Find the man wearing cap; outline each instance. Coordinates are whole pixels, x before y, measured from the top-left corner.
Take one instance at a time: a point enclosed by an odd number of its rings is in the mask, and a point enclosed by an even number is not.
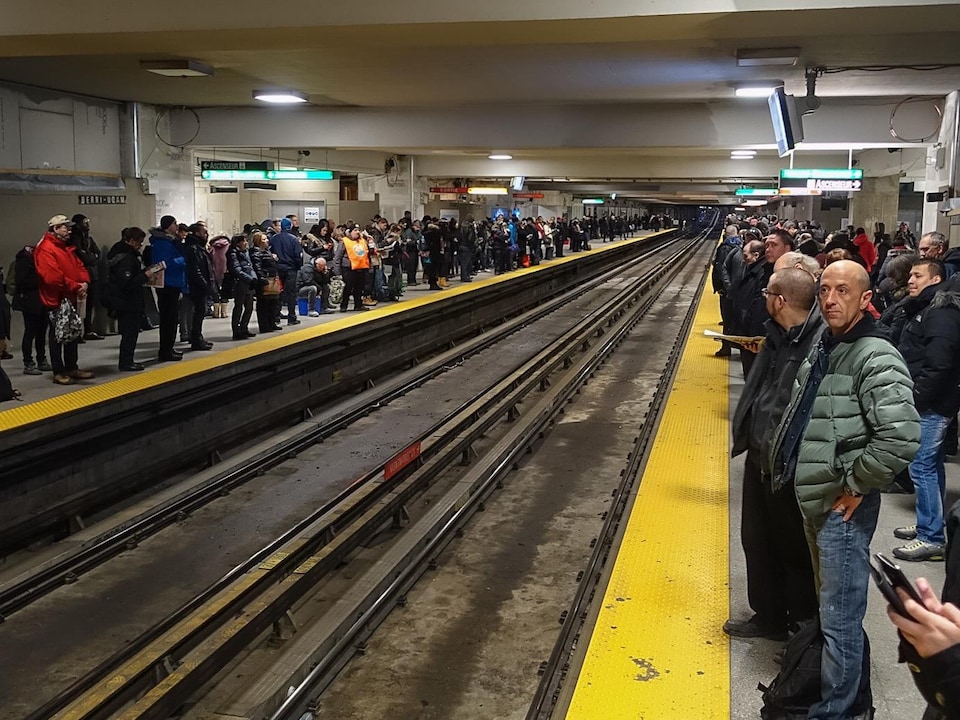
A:
[[[277,266],[283,286],[281,304],[286,304],[288,325],[296,325],[300,322],[297,316],[297,274],[302,264],[303,255],[302,246],[298,237],[291,232],[294,225],[291,217],[285,217],[280,222],[281,232],[271,237],[269,241],[269,249],[277,258]]]
[[[160,361],[178,361],[182,359],[182,353],[174,349],[178,323],[178,306],[181,293],[187,293],[186,262],[183,250],[183,245],[178,236],[179,228],[175,217],[167,215],[162,217],[159,226],[150,230],[151,264],[165,262],[164,283],[163,287],[157,288],[160,339],[158,357]]]
[[[45,309],[51,312],[56,311],[65,299],[76,306],[80,300],[87,297],[90,279],[83,262],[69,243],[73,223],[63,215],[54,215],[48,222],[48,229],[35,248],[33,255],[38,277],[40,298]],[[53,381],[60,385],[69,385],[80,379],[93,379],[94,373],[78,369],[78,341],[60,344],[56,338],[55,323],[51,321],[49,333],[50,359],[53,367]]]

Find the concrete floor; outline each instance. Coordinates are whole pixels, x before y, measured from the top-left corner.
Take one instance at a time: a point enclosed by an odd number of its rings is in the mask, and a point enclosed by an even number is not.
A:
[[[897,663],[897,637],[895,629],[886,616],[886,604],[879,592],[871,583],[868,598],[868,608],[864,625],[871,642],[872,684],[877,720],[920,720],[926,706],[917,692],[908,668]],[[732,638],[731,643],[731,720],[751,720],[759,716],[760,694],[757,690],[757,682],[770,683],[779,669],[772,657],[782,644],[766,640],[747,640]],[[741,517],[741,492],[744,455],[730,462],[730,596],[731,616],[740,619],[748,618],[753,614],[747,603],[745,565],[739,534]],[[892,558],[892,548],[904,544],[892,536],[893,528],[915,523],[914,495],[884,494],[879,522],[871,548],[872,552],[880,552]],[[926,577],[936,589],[942,588],[945,576],[944,562],[907,563],[900,562],[909,578]],[[740,363],[735,352],[730,362],[730,406],[731,418],[743,387]],[[960,485],[960,470],[954,460],[947,462],[948,502],[956,501]]]

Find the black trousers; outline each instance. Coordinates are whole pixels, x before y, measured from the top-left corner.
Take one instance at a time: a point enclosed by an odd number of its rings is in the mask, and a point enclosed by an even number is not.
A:
[[[179,319],[179,300],[181,293],[180,288],[170,287],[157,288],[157,300],[159,316],[159,349],[158,354],[161,356],[170,355],[173,351],[176,338]]]
[[[754,450],[748,450],[744,470],[741,527],[741,540],[746,560],[748,601],[752,609],[770,626],[784,627],[812,617],[818,612],[818,603],[810,555],[805,536],[802,518],[792,482],[774,493],[769,479],[762,478],[759,460]]]
[[[419,256],[416,251],[408,251],[408,256],[404,261],[407,277],[407,285],[417,285],[417,274],[419,263]]]
[[[24,365],[28,364],[33,361],[33,349],[36,348],[36,362],[40,363],[46,359],[46,333],[48,322],[47,314],[38,314],[23,312],[24,328],[21,347]]]
[[[276,295],[259,295],[256,301],[256,312],[258,324],[258,328],[261,333],[272,332],[275,330],[277,323],[276,319],[280,311],[280,296]]]
[[[142,320],[142,310],[138,308],[132,311],[128,310],[120,310],[117,319],[119,332],[121,336],[119,351],[119,365],[122,367],[131,365],[135,362],[134,357]]]
[[[231,318],[232,334],[235,339],[242,339],[243,335],[247,332],[250,319],[252,317],[254,304],[254,292],[247,283],[242,285],[238,283],[235,291],[234,300],[234,305]]]
[[[296,321],[298,309],[297,304],[298,293],[297,284],[297,270],[285,270],[280,272],[280,276],[283,287],[280,299],[281,304],[286,306],[288,315],[288,320]]]
[[[362,299],[369,271],[366,269],[360,269],[356,270],[343,268],[342,272],[344,283],[343,295],[340,304],[341,311],[347,309],[349,299],[352,295],[354,302],[354,308],[358,309],[362,307]]]
[[[203,322],[205,318],[207,309],[207,295],[191,295],[191,299],[193,303],[192,316],[189,338],[192,345],[197,345],[203,341],[202,328]]]
[[[741,347],[740,350],[740,358],[744,379],[748,376],[750,370],[756,358],[756,354],[748,351]]]
[[[56,339],[54,323],[49,323],[49,334],[50,360],[55,375],[63,375],[78,369],[78,342],[76,341],[70,343],[60,344]]]

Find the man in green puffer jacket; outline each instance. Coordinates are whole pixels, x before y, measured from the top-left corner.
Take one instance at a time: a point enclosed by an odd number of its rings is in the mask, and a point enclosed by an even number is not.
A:
[[[919,418],[914,405],[911,377],[901,356],[866,311],[871,295],[868,273],[854,261],[838,261],[825,268],[818,293],[819,307],[828,327],[799,371],[791,398],[766,461],[776,488],[794,478],[817,582],[824,645],[821,664],[821,699],[809,710],[809,720],[848,720],[869,711],[855,706],[860,686],[865,639],[862,623],[866,608],[869,571],[869,547],[879,517],[880,493],[911,460],[919,445]]]

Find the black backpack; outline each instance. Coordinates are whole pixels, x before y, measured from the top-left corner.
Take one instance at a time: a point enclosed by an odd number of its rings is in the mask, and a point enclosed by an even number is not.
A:
[[[806,720],[810,707],[820,700],[821,670],[821,661],[823,642],[819,619],[815,618],[803,624],[787,643],[779,673],[767,687],[759,683],[758,688],[762,693],[761,719],[766,720]],[[854,710],[856,715],[862,715],[869,709],[868,717],[872,718],[874,713],[870,680],[870,649],[868,637],[864,633],[864,648],[861,678]]]

